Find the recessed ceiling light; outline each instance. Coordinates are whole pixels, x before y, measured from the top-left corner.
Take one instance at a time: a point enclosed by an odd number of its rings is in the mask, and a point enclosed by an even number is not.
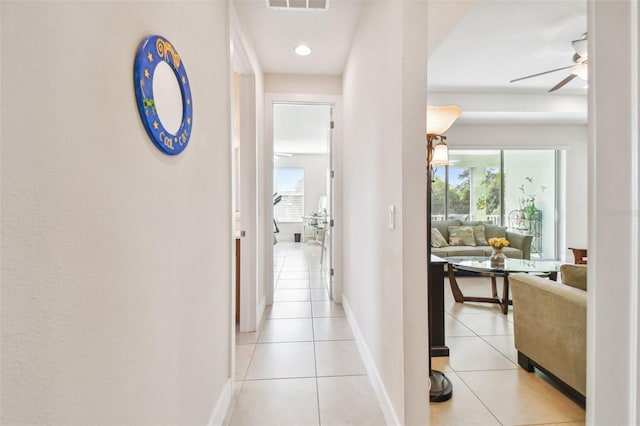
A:
[[[302,45],[298,45],[294,50],[295,53],[300,56],[308,56],[311,52],[311,48],[308,46],[304,44],[300,44]]]

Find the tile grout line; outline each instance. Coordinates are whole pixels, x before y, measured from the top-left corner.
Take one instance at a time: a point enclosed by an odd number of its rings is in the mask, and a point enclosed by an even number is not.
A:
[[[483,338],[484,336],[488,337],[497,336],[513,336],[513,334],[509,335],[508,334],[504,335],[493,335],[495,334],[487,335],[481,335],[469,327],[463,322],[454,316],[450,314],[453,319],[458,322],[464,327],[469,330],[477,337],[478,337],[510,362],[518,367],[520,367],[515,363],[507,356],[489,342]],[[459,337],[475,337],[473,336],[446,336],[446,338]],[[509,324],[510,323],[507,318],[506,320]],[[496,371],[494,370],[486,370],[489,371]],[[482,370],[475,370],[478,371],[484,371]],[[497,370],[503,370],[502,368]]]
[[[325,302],[332,303],[329,299],[313,300],[310,296],[309,300],[301,301],[302,302],[308,302],[310,306],[312,331],[312,340],[314,355],[314,365],[316,385],[316,398],[318,413],[318,423],[321,424],[319,393],[319,382],[316,347],[315,345],[316,341],[315,330],[314,320],[316,319],[313,307],[313,302]],[[258,344],[289,343],[295,343],[301,341],[279,342],[259,342],[262,330],[258,330],[256,342],[254,344],[254,350],[252,354],[252,361]],[[311,275],[315,275],[316,272],[309,269],[308,274],[308,286],[304,288],[311,292],[311,288],[312,282]],[[275,378],[253,379],[243,380],[243,386],[245,381],[267,380],[296,379],[297,377],[288,377],[286,378]],[[324,377],[332,377],[367,376],[359,374],[350,374],[348,375],[339,375],[321,376]],[[271,320],[280,319],[305,319],[308,317],[293,317],[289,318],[266,318]],[[330,339],[321,341],[337,341],[354,340],[352,339]],[[286,270],[285,264],[288,255],[282,263],[281,272]],[[335,316],[331,315],[327,317],[317,317],[320,318],[329,318],[333,319],[345,316]],[[276,302],[278,303],[297,302],[295,301],[287,301],[285,302]],[[312,378],[309,376],[299,377],[300,378]],[[278,286],[274,286],[274,291],[276,288],[280,289]]]
[[[276,380],[293,380],[298,379],[329,378],[334,378],[357,377],[369,377],[366,373],[362,374],[346,374],[338,375],[316,376],[301,376],[279,377],[257,378],[252,378],[244,380],[237,380],[242,383],[249,382],[256,382]]]
[[[240,389],[236,398],[234,398],[232,393],[232,401],[229,408],[228,409],[228,413],[229,417],[227,423],[223,423],[223,425],[230,425],[233,423],[232,422],[234,415],[235,417],[237,404],[240,398],[240,396],[244,387],[245,380],[241,380],[240,383],[241,381]]]
[[[456,373],[457,377],[462,381],[467,388],[477,399],[485,408],[495,419],[499,424],[504,426],[504,422],[503,424],[494,413],[476,393],[466,382],[462,376]]]
[[[320,407],[319,394],[318,371],[317,364],[317,360],[315,332],[314,319],[313,304],[311,303],[311,317],[312,332],[313,344],[314,362],[315,374],[316,394],[316,398],[318,418],[318,425],[320,426],[322,425],[321,418]],[[308,279],[310,280],[310,274]]]

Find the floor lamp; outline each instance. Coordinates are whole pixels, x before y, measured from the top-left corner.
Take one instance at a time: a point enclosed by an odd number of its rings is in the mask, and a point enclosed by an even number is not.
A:
[[[446,137],[442,135],[455,121],[461,114],[461,110],[455,106],[435,107],[427,106],[427,117],[427,258],[430,263],[431,256],[431,201],[433,176],[435,167],[448,165],[448,149],[446,143]],[[432,369],[431,360],[431,321],[429,321],[429,354],[430,402],[443,402],[449,400],[452,396],[452,385],[450,380],[441,372]],[[431,300],[429,300],[428,314],[431,320]],[[432,286],[431,275],[429,273],[428,286]]]

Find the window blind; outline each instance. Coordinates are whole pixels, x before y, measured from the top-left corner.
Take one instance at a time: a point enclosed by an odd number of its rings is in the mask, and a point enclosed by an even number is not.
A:
[[[304,213],[304,169],[300,168],[294,168],[280,167],[274,169],[274,191],[282,196],[282,200],[274,207],[274,217],[277,222],[302,222],[302,216]]]

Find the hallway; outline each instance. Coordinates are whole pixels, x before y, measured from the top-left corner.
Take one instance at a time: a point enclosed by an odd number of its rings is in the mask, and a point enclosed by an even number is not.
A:
[[[358,350],[342,306],[331,302],[321,279],[320,262],[320,246],[315,244],[280,242],[274,246],[274,272],[275,284],[274,305],[265,312],[265,319],[258,333],[236,333],[236,387],[225,425],[294,425],[298,426],[317,425],[384,425],[385,421]]]
[[[243,426],[256,425],[384,425],[385,421],[368,377],[342,306],[331,302],[320,278],[319,246],[314,244],[284,242],[274,246],[274,272],[276,284],[273,307],[267,310],[259,333],[236,333],[236,387],[225,425]],[[445,298],[447,343],[452,351],[452,357],[434,358],[434,368],[444,371],[454,384],[454,398],[446,403],[430,405],[430,423],[435,425],[454,424],[510,425],[555,424],[579,426],[584,424],[585,411],[553,386],[543,374],[527,374],[518,367],[513,340],[513,312],[504,317],[494,305],[468,303],[456,304],[446,284]],[[481,278],[461,277],[459,282],[466,292],[475,293],[486,290],[486,282]]]

